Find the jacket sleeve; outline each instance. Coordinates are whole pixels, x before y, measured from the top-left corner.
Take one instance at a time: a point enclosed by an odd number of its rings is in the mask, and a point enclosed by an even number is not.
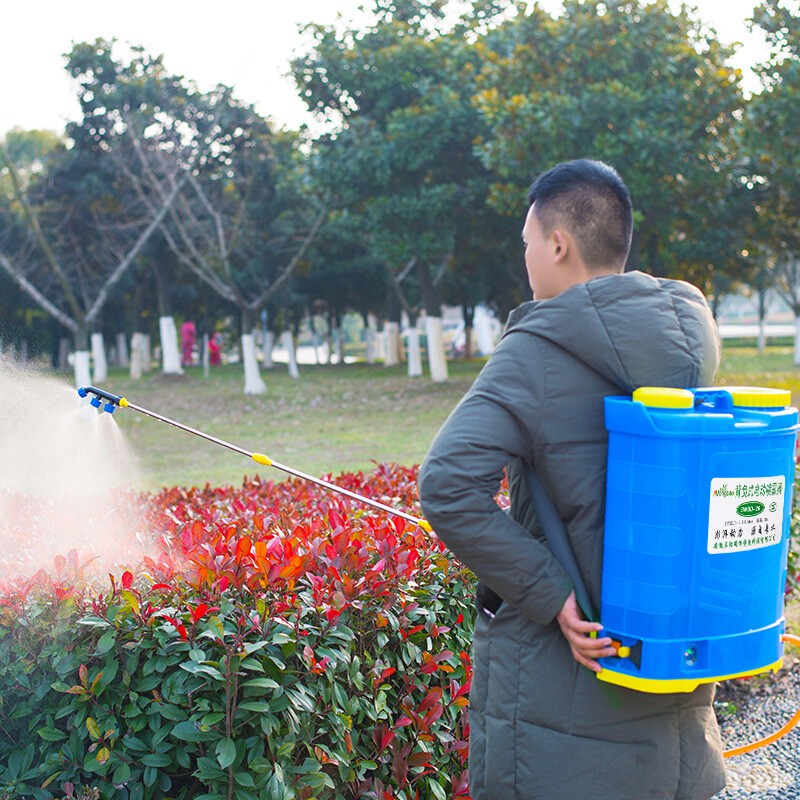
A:
[[[544,372],[536,338],[518,331],[504,338],[468,392],[438,432],[420,470],[419,481],[420,502],[427,519],[438,536],[474,574],[506,602],[516,607],[538,624],[550,624],[563,605],[572,588],[570,579],[548,548],[497,506],[494,499],[502,480],[505,466],[517,457],[530,458],[536,429],[542,411]]]

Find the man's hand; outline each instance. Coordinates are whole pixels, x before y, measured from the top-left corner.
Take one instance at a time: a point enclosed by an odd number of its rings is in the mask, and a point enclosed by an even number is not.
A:
[[[585,621],[580,615],[574,590],[568,597],[556,618],[565,637],[570,645],[572,653],[577,662],[596,672],[600,672],[602,668],[595,659],[602,657],[614,656],[617,652],[611,645],[612,640],[608,636],[600,639],[590,637],[590,633],[602,630],[602,624]]]

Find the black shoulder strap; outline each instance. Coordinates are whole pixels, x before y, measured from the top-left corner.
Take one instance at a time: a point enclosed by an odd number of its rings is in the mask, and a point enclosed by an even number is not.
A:
[[[524,467],[529,493],[552,553],[562,566],[574,584],[577,601],[587,620],[596,622],[598,618],[595,613],[575,558],[563,521],[533,468],[526,462]]]

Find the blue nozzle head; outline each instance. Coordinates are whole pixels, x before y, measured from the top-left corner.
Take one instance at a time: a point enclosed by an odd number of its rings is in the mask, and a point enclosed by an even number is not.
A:
[[[113,414],[113,413],[115,409],[115,405],[112,403],[105,403],[103,409],[106,412]]]
[[[101,404],[101,402],[100,398],[96,396],[92,396],[90,403],[93,407],[98,408],[100,408]]]
[[[87,392],[85,387],[81,387],[77,389],[78,393],[81,398],[85,398],[87,396]]]

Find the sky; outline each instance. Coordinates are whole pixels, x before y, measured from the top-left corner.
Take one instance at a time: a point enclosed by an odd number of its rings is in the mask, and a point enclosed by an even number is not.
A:
[[[364,0],[198,0],[188,3],[177,0],[137,0],[133,2],[82,0],[37,0],[33,2],[4,3],[0,35],[0,135],[15,127],[62,131],[66,122],[79,116],[75,87],[64,68],[65,56],[74,42],[113,38],[144,47],[150,54],[163,54],[166,69],[196,81],[202,90],[220,83],[234,86],[237,96],[280,125],[295,127],[310,120],[287,75],[290,58],[305,48],[298,26],[306,22],[333,23],[340,12],[346,20],[355,16]],[[723,42],[744,42],[733,64],[746,71],[748,66],[764,56],[763,44],[747,31],[745,21],[755,5],[754,0],[693,0],[701,19],[715,28]],[[552,12],[560,7],[558,0],[542,0],[541,5]]]

